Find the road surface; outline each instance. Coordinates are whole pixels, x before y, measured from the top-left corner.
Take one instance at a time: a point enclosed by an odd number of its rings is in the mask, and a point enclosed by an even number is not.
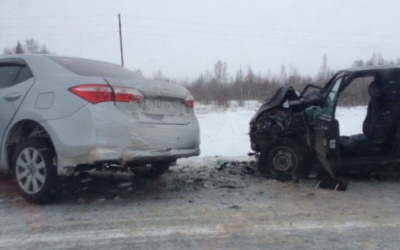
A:
[[[385,176],[377,178],[357,178],[352,180],[347,191],[341,192],[323,189],[314,189],[316,180],[303,180],[299,183],[277,181],[265,178],[253,170],[248,163],[228,164],[224,169],[218,164],[219,158],[211,157],[180,161],[166,175],[156,179],[148,180],[137,178],[129,173],[96,173],[60,180],[61,186],[54,204],[39,206],[26,203],[17,193],[12,181],[5,176],[0,178],[0,220],[1,226],[0,249],[185,249],[400,249],[400,176]]]

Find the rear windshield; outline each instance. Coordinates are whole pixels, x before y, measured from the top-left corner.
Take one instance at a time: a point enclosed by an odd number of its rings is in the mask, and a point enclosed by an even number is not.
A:
[[[86,59],[66,57],[50,56],[46,57],[67,69],[72,72],[76,74],[81,76],[96,77],[105,77],[128,78],[136,78],[139,76],[132,71],[115,64],[99,61]]]

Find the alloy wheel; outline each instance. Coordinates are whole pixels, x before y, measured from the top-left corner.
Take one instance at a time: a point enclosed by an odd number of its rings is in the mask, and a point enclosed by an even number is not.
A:
[[[43,187],[45,183],[46,177],[46,164],[44,158],[41,153],[37,149],[30,147],[22,150],[18,156],[16,162],[16,166],[15,174],[18,184],[23,191],[29,194],[35,194],[39,192]]]

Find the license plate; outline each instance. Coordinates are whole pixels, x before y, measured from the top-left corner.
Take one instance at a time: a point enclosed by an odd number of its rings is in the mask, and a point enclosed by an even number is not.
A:
[[[145,103],[145,112],[149,114],[156,114],[171,115],[178,114],[180,111],[182,103],[178,102],[164,101],[152,100],[146,100]]]

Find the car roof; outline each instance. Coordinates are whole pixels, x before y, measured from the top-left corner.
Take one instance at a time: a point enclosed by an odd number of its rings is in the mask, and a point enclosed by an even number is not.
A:
[[[0,59],[14,58],[18,58],[22,59],[36,57],[43,57],[47,55],[51,55],[49,54],[14,54],[10,55],[4,55],[0,56]]]
[[[13,54],[11,55],[4,55],[0,56],[0,59],[6,59],[11,58],[16,59],[20,59],[39,58],[52,57],[67,58],[72,58],[89,60],[94,61],[99,61],[97,60],[86,58],[76,57],[59,55],[53,54]],[[114,63],[107,62],[107,63],[113,64]],[[100,61],[102,62],[106,62],[107,61]]]
[[[340,71],[343,71],[351,73],[361,73],[371,71],[381,71],[396,70],[400,70],[400,65],[380,65],[376,66],[368,66],[356,67],[348,68]]]
[[[66,74],[71,75],[69,74],[78,75],[56,62],[49,59],[54,58],[59,58],[80,59],[97,62],[102,62],[119,66],[118,64],[102,61],[84,58],[65,56],[50,54],[14,54],[8,55],[0,56],[0,60],[4,60],[8,62],[7,60],[23,60],[27,62],[35,76],[40,75],[48,75],[52,73],[55,74]],[[48,69],[51,68],[51,70]]]

